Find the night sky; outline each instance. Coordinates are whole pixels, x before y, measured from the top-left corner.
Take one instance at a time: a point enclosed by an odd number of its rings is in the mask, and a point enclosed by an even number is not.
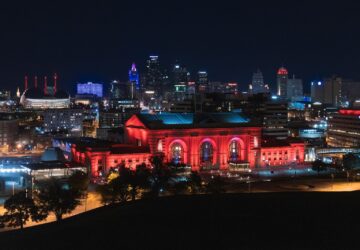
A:
[[[74,83],[84,81],[98,81],[106,83],[113,79],[126,80],[129,67],[132,62],[136,62],[142,72],[146,58],[151,54],[159,54],[162,66],[169,66],[179,59],[193,74],[198,70],[208,70],[210,80],[238,81],[244,89],[251,80],[252,72],[259,68],[263,71],[266,81],[275,86],[275,70],[282,65],[288,68],[289,73],[304,79],[306,85],[312,80],[336,74],[349,78],[360,79],[360,5],[353,1],[292,1],[218,1],[214,4],[207,1],[116,1],[73,1],[22,2],[1,3],[0,10],[1,35],[0,44],[0,87],[14,90],[16,86],[23,86],[23,78],[25,74],[43,76],[57,72],[60,77],[60,87],[73,93],[75,88]]]

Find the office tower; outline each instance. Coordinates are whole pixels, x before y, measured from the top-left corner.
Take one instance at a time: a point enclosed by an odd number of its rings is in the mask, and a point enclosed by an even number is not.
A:
[[[208,85],[209,81],[208,79],[208,75],[207,71],[198,71],[197,76],[197,82],[196,80],[198,91],[201,92],[206,92],[208,89]]]
[[[140,87],[139,74],[136,67],[135,63],[133,63],[131,69],[129,70],[128,89],[128,97],[131,99],[133,99],[137,97],[140,90]]]
[[[185,67],[179,64],[175,64],[172,71],[173,75],[172,77],[172,81],[174,85],[185,84],[188,82],[189,78],[189,73]]]
[[[15,116],[15,115],[8,113],[0,113],[0,152],[8,152],[9,150],[14,148],[16,139],[18,138],[19,128],[19,121]]]
[[[273,100],[264,103],[263,108],[263,135],[265,136],[274,137],[278,139],[286,139],[288,136],[288,130],[286,127],[288,123],[288,105],[286,101],[278,100]]]
[[[253,94],[263,93],[267,93],[269,90],[267,86],[267,85],[264,84],[264,80],[262,72],[258,69],[257,71],[253,73],[252,80],[251,89],[250,87],[250,92]]]
[[[360,147],[360,118],[359,120],[360,113],[360,109],[340,109],[338,113],[332,115],[329,120],[329,126],[327,134],[327,140],[328,146],[333,147]]]
[[[126,83],[117,81],[118,80],[115,80],[110,83],[110,98],[113,99],[126,99],[127,95],[127,87]]]
[[[311,98],[312,102],[318,102],[322,103],[323,102],[324,94],[324,89],[323,82],[321,81],[312,81],[311,84]]]
[[[277,75],[277,95],[281,97],[282,98],[286,98],[287,92],[288,76],[288,72],[286,68],[282,67],[278,70]]]
[[[45,132],[64,132],[69,135],[74,136],[82,136],[82,125],[85,115],[85,111],[82,109],[48,109],[43,112],[44,122],[44,128]]]
[[[324,86],[323,103],[331,105],[335,107],[341,106],[340,105],[342,97],[341,88],[342,90],[342,81],[343,81],[341,77],[334,77],[336,76],[329,78],[325,79],[324,84]]]
[[[287,99],[289,100],[303,96],[303,83],[301,79],[297,79],[294,75],[293,78],[288,79],[287,88]]]
[[[161,70],[158,56],[152,55],[154,56],[150,56],[146,63],[146,88],[153,87],[155,88],[162,84],[163,76]]]

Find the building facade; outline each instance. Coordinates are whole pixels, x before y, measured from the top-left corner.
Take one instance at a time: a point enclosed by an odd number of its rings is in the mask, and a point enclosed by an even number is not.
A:
[[[300,142],[292,143],[286,141],[280,142],[276,140],[272,140],[272,144],[266,142],[262,148],[262,142],[261,127],[254,126],[246,119],[236,113],[181,114],[170,113],[152,115],[148,114],[141,114],[135,115],[128,120],[125,125],[125,134],[127,142],[132,145],[149,147],[151,154],[163,154],[166,162],[170,162],[176,164],[180,163],[190,165],[194,171],[210,168],[225,170],[231,168],[250,168],[262,167],[270,165],[285,165],[294,162],[303,162],[304,158],[304,143]],[[271,153],[271,158],[261,159],[263,154],[267,155]],[[282,153],[287,156],[279,157]]]
[[[258,69],[257,71],[253,73],[251,86],[249,92],[253,94],[264,93],[269,92],[269,90],[265,84],[264,82],[264,78],[262,72]]]
[[[341,109],[337,114],[333,114],[331,118],[329,119],[327,137],[327,142],[328,146],[333,147],[360,147],[360,110],[348,109]]]
[[[302,79],[295,78],[295,76],[293,76],[293,78],[288,79],[287,88],[287,99],[290,100],[295,100],[295,99],[303,96],[303,84]]]
[[[286,68],[282,67],[277,71],[277,95],[283,98],[286,98],[287,94],[288,76],[288,72]]]
[[[80,95],[86,94],[89,95],[89,94],[94,95],[101,98],[102,96],[103,98],[103,84],[99,83],[96,83],[88,82],[86,83],[78,83],[77,86],[77,94]]]
[[[0,151],[6,152],[10,149],[14,148],[15,141],[18,139],[19,125],[19,121],[17,118],[10,114],[5,113],[1,113],[0,116]]]
[[[44,122],[44,132],[50,132],[67,131],[68,134],[74,136],[82,136],[83,132],[83,121],[85,117],[84,110],[80,109],[48,109],[43,112]]]

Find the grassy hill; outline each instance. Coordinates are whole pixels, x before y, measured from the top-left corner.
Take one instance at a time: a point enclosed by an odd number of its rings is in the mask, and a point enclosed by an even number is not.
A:
[[[275,193],[253,194],[228,194],[217,196],[204,195],[200,196],[180,196],[161,198],[157,200],[143,200],[123,205],[110,206],[97,209],[87,213],[67,219],[60,223],[52,223],[26,229],[22,232],[18,231],[5,232],[0,234],[0,249],[106,249],[350,249],[360,249],[360,244],[357,240],[360,235],[360,192],[350,193]]]

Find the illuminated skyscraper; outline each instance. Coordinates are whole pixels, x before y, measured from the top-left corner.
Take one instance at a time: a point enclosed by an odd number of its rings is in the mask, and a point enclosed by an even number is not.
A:
[[[278,70],[277,75],[277,95],[283,98],[286,98],[287,93],[288,77],[288,72],[286,68],[282,67]]]
[[[268,87],[264,84],[264,80],[262,72],[258,69],[254,74],[253,72],[252,80],[251,89],[250,87],[250,92],[254,94],[263,93],[265,93],[269,91]]]
[[[130,99],[134,99],[136,97],[140,90],[140,86],[139,75],[138,71],[137,71],[135,63],[133,63],[131,68],[129,71],[129,76],[128,89],[129,97]]]
[[[303,83],[301,79],[297,79],[294,75],[293,78],[288,79],[287,90],[287,99],[292,100],[290,99],[295,98],[303,96]]]
[[[173,78],[172,80],[174,85],[185,84],[188,82],[189,73],[188,73],[187,69],[183,66],[179,64],[175,64],[173,68]]]
[[[136,68],[135,62],[134,64],[133,62],[131,69],[129,71],[129,82],[133,82],[137,91],[138,89],[139,91],[140,87],[139,74]]]
[[[154,87],[162,84],[162,73],[160,67],[159,58],[160,57],[152,55],[154,56],[150,56],[146,64],[146,87]]]
[[[209,84],[208,75],[207,71],[198,71],[197,76],[197,85],[199,92],[206,92],[208,88],[208,82]]]

